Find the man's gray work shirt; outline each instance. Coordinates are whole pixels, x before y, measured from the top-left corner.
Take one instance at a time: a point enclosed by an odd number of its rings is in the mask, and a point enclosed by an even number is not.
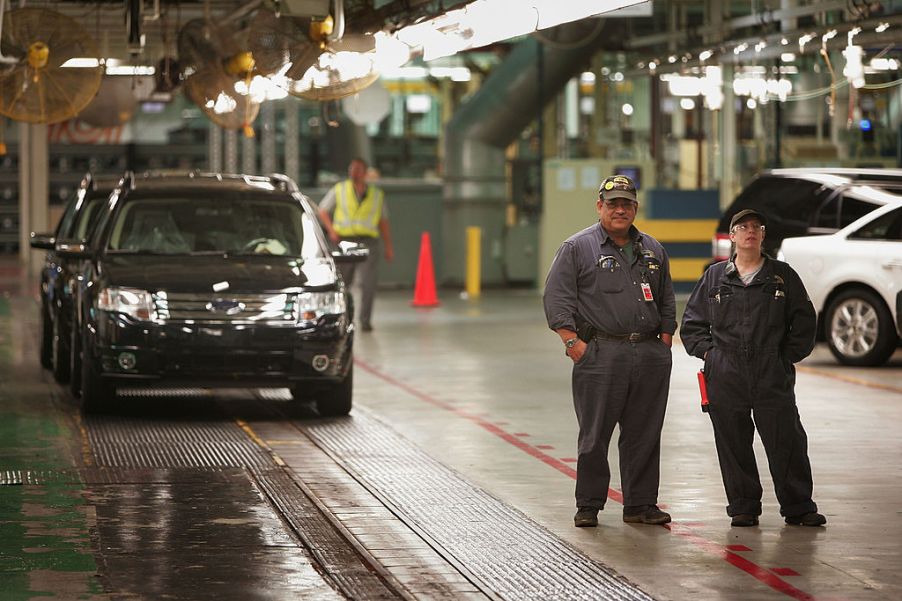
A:
[[[657,240],[631,226],[630,233],[633,249],[632,262],[606,232],[600,222],[581,231],[564,241],[556,255],[545,282],[544,305],[547,322],[552,330],[564,328],[577,332],[575,315],[579,315],[602,333],[613,335],[626,335],[632,333],[673,334],[676,328],[674,295],[668,257],[663,247]],[[650,289],[652,300],[645,300],[644,282]]]

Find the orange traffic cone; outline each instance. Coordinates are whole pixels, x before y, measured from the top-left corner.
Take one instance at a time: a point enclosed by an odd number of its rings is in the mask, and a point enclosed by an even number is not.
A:
[[[411,304],[416,307],[434,307],[440,304],[437,298],[433,266],[430,237],[428,232],[423,232],[421,238],[421,243],[414,294],[414,298]]]

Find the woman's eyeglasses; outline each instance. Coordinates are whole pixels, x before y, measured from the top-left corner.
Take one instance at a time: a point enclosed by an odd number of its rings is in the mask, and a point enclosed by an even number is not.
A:
[[[756,225],[743,223],[734,226],[733,229],[734,232],[738,231],[742,232],[753,231],[759,231],[759,229],[762,233],[766,230],[764,225]]]

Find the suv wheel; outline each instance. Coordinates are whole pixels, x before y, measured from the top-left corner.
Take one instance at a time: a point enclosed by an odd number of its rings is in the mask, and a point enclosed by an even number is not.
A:
[[[52,357],[53,363],[53,373],[57,382],[61,383],[65,383],[69,381],[70,373],[70,336],[68,332],[63,332],[60,323],[60,318],[58,315],[53,325]]]
[[[353,373],[353,365],[352,363],[345,378],[340,382],[322,387],[317,396],[316,407],[319,414],[324,417],[331,416],[339,416],[346,415],[351,411],[352,405]]]
[[[843,364],[858,366],[874,366],[883,364],[894,353],[898,339],[892,317],[881,298],[869,290],[861,289],[851,289],[841,293],[830,303],[826,315],[827,340],[832,353]]]
[[[99,372],[94,366],[94,361],[88,349],[83,345],[84,351],[81,363],[82,367],[81,385],[82,407],[85,413],[99,413],[110,409],[114,399],[116,391],[114,385],[102,378]]]

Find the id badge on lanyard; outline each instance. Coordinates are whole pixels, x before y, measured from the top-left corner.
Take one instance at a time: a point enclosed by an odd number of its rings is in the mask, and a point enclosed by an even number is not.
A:
[[[643,296],[644,301],[653,303],[654,299],[650,283],[646,282],[641,282],[641,288]]]

